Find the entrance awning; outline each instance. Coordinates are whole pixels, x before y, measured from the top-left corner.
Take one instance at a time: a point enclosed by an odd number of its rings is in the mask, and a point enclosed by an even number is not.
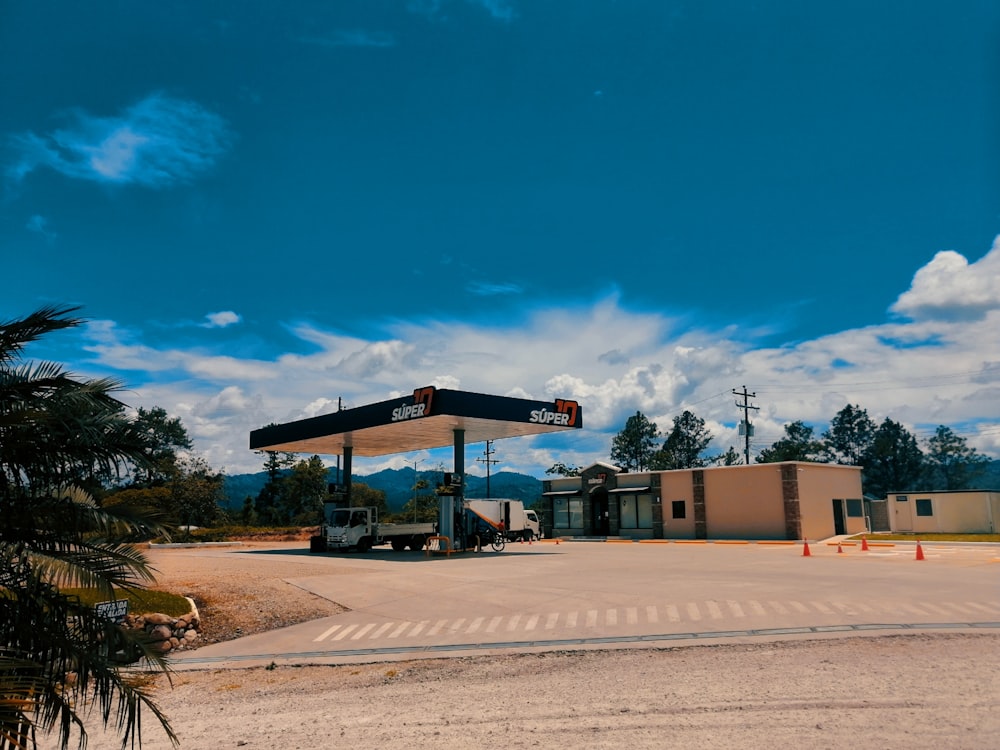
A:
[[[608,490],[608,494],[645,494],[651,491],[651,486],[643,486],[641,487],[635,487],[617,488]]]
[[[581,496],[581,490],[577,489],[578,490],[561,491],[557,491],[543,492],[542,495],[548,497],[560,497]]]

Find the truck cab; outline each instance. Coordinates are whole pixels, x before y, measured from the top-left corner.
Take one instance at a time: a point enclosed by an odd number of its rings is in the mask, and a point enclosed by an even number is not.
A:
[[[337,549],[356,548],[360,551],[367,551],[372,545],[377,533],[377,508],[341,508],[333,507],[331,503],[326,509],[325,535],[327,546]]]

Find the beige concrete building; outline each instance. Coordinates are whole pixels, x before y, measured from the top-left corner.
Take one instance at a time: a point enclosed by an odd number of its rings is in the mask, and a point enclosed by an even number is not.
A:
[[[996,533],[1000,517],[1000,491],[976,490],[890,493],[887,501],[890,530],[894,532],[933,533]]]
[[[803,462],[778,463],[623,474],[619,467],[599,462],[583,470],[580,476],[543,481],[545,534],[566,537],[606,536],[641,539],[823,539],[839,534],[861,533],[867,530],[862,497],[860,467]]]

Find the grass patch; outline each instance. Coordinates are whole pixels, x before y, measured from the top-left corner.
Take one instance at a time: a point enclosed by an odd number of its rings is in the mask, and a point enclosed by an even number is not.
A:
[[[924,534],[908,533],[876,533],[863,535],[870,541],[892,541],[951,542],[973,542],[1000,543],[1000,534],[967,534],[945,533],[928,533]],[[860,540],[861,534],[849,538]]]
[[[303,530],[299,527],[254,527],[235,525],[229,525],[212,528],[205,528],[195,529],[190,532],[180,531],[175,534],[172,542],[201,542],[271,540],[295,540],[301,537]],[[315,527],[311,527],[312,533],[315,533]]]
[[[179,617],[191,611],[190,602],[183,596],[160,591],[148,590],[133,592],[118,590],[115,597],[116,600],[127,599],[130,614],[162,613],[171,617]],[[71,588],[62,590],[63,593],[76,596],[85,604],[94,605],[105,599],[95,590],[87,588]]]

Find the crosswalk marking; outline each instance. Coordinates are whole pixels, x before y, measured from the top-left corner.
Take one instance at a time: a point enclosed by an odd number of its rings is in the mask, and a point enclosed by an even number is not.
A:
[[[375,627],[375,623],[370,623],[357,630],[351,638],[353,640],[358,640],[362,638],[368,631]]]
[[[431,637],[443,633],[464,635],[525,632],[571,630],[581,625],[587,628],[615,628],[657,624],[661,622],[678,623],[686,621],[692,623],[763,616],[771,612],[781,615],[787,614],[859,617],[871,617],[876,623],[884,615],[947,618],[961,616],[971,621],[975,618],[996,617],[1000,611],[1000,601],[968,602],[912,602],[888,600],[873,604],[857,601],[774,601],[706,600],[634,607],[577,610],[568,612],[524,613],[479,616],[474,618],[334,624],[314,638],[312,642],[371,641],[382,639],[412,639],[420,636]]]
[[[331,627],[326,631],[316,638],[315,637],[314,642],[322,641],[342,627],[342,624],[336,624]]]
[[[347,635],[359,626],[356,624],[350,624],[340,631],[333,639],[338,641],[344,639]]]

